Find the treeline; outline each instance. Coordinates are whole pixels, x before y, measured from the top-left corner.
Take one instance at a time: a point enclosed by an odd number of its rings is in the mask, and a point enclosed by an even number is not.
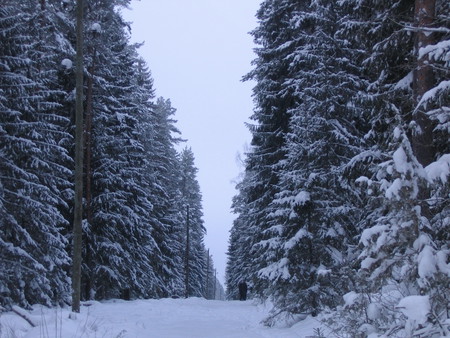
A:
[[[131,1],[125,0],[85,0],[84,17],[84,112],[84,193],[82,299],[102,299],[114,297],[204,296],[211,299],[215,281],[213,261],[205,249],[203,241],[205,230],[202,218],[201,192],[197,180],[193,153],[188,147],[179,153],[176,146],[182,140],[173,120],[175,111],[169,100],[154,97],[153,81],[149,70],[137,51],[138,45],[129,43],[129,28],[119,11]],[[43,0],[2,0],[0,7],[0,300],[1,306],[69,303],[71,292],[70,277],[71,272],[74,184],[75,64],[75,1]]]
[[[257,14],[259,24],[252,34],[257,45],[254,69],[244,78],[256,81],[253,93],[255,107],[250,128],[252,135],[251,150],[247,153],[245,172],[232,205],[237,216],[231,231],[226,278],[230,297],[240,278],[247,278],[256,297],[273,300],[275,309],[266,322],[270,325],[285,315],[326,313],[327,323],[338,337],[362,337],[370,335],[434,337],[449,334],[450,259],[450,169],[450,2],[441,0],[410,1],[402,0],[377,1],[369,0],[324,1],[264,0]],[[424,309],[423,315],[417,315],[414,308]]]

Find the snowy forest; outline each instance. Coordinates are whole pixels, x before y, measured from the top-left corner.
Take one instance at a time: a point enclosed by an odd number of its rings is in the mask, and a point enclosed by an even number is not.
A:
[[[256,57],[244,81],[253,81],[254,110],[248,125],[252,138],[231,210],[237,215],[230,231],[226,277],[228,299],[238,299],[236,284],[245,279],[251,297],[274,304],[265,324],[269,326],[306,315],[318,316],[337,337],[438,337],[450,335],[450,2],[446,0],[263,0],[256,15],[259,24],[252,32]],[[156,98],[151,71],[138,52],[140,45],[130,42],[130,26],[120,13],[132,0],[84,0],[83,67],[77,67],[77,8],[75,0],[0,0],[0,305],[8,309],[15,305],[29,309],[34,303],[50,306],[71,304],[75,201],[76,73],[83,68],[83,184],[81,300],[187,297],[222,298],[223,289],[215,277],[213,260],[204,244],[205,228],[202,211],[202,200],[193,150],[186,146],[174,119],[176,110],[168,98]]]
[[[238,192],[233,201],[233,209],[237,217],[233,225],[229,244],[226,283],[231,287],[245,277],[255,298],[273,301],[274,309],[266,321],[268,325],[303,314],[321,315],[337,337],[439,337],[450,335],[450,185],[450,2],[446,0],[338,0],[264,0],[257,13],[258,25],[251,33],[257,46],[253,68],[243,79],[256,81],[253,92],[255,109],[249,125],[252,141],[245,162],[245,171],[237,186]]]
[[[193,151],[185,146],[174,120],[175,110],[168,99],[155,98],[151,72],[137,51],[140,45],[130,44],[130,25],[122,19],[120,10],[130,4],[128,0],[93,0],[84,2],[83,12],[84,40],[84,150],[81,299],[188,297],[194,296],[212,299],[222,288],[215,277],[213,260],[204,244],[205,229],[202,217],[202,201]],[[76,39],[76,2],[69,0],[2,0],[0,7],[0,294],[0,304],[6,308],[17,305],[27,308],[33,304],[55,305],[70,304],[74,201],[74,171]]]

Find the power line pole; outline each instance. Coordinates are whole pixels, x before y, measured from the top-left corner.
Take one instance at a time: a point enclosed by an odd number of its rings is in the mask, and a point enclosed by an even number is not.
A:
[[[217,276],[217,271],[218,270],[214,269],[214,281],[213,294],[213,298],[215,301],[216,297],[216,285],[217,281],[216,274]]]
[[[208,283],[209,281],[209,267],[210,261],[209,248],[207,251],[207,257],[206,272],[206,276],[205,293],[205,298],[208,299],[209,299],[209,293],[208,295],[209,287]]]
[[[77,0],[77,13],[76,36],[76,120],[75,143],[75,188],[74,211],[73,234],[73,244],[72,299],[72,311],[79,313],[80,311],[81,272],[82,248],[82,218],[83,208],[82,204],[83,190],[83,0]]]
[[[190,248],[190,233],[189,214],[190,210],[189,209],[189,205],[187,205],[186,208],[186,243],[185,264],[185,297],[188,298],[189,296],[189,278],[190,262],[189,258]]]

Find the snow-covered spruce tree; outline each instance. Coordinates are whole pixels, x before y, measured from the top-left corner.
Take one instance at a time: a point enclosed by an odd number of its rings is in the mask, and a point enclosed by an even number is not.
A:
[[[155,106],[152,100],[154,95],[153,82],[150,73],[142,59],[136,56],[134,85],[138,86],[133,92],[135,108],[138,113],[138,133],[144,155],[143,169],[145,173],[145,179],[148,185],[146,192],[148,198],[152,206],[151,212],[144,216],[151,226],[151,235],[154,242],[154,248],[149,259],[155,274],[147,283],[144,295],[150,297],[166,297],[175,293],[174,289],[179,291],[181,287],[181,270],[182,266],[177,249],[181,241],[179,237],[181,230],[176,228],[177,222],[178,210],[174,204],[169,201],[179,190],[175,183],[170,179],[177,170],[178,157],[174,147],[175,140],[171,132],[178,132],[169,116],[174,113],[174,109],[170,107],[170,102],[166,103],[163,99],[159,99]]]
[[[85,207],[92,212],[92,220],[86,221],[84,227],[85,245],[83,273],[84,271],[85,298],[95,297],[99,299],[122,296],[147,296],[157,292],[158,284],[150,259],[156,247],[151,232],[150,214],[152,209],[150,198],[150,182],[145,170],[146,156],[140,137],[140,118],[147,113],[145,105],[137,105],[135,101],[136,93],[141,90],[136,80],[136,55],[135,48],[129,45],[125,31],[126,25],[117,11],[116,7],[124,2],[98,1],[89,3],[87,13],[88,19],[85,33],[91,40],[85,54],[89,56],[86,61],[89,72],[87,80],[93,81],[92,88],[87,87],[87,113],[92,112],[91,146],[92,158],[91,172],[86,175],[92,175],[91,205]],[[95,68],[91,67],[95,61]]]
[[[178,155],[174,147],[179,141],[176,135],[180,133],[176,127],[173,118],[175,111],[169,100],[158,98],[151,108],[147,130],[142,129],[143,143],[146,148],[147,158],[147,173],[151,175],[150,197],[153,207],[151,214],[152,236],[156,243],[157,247],[152,256],[151,261],[159,282],[161,291],[152,296],[182,296],[184,289],[184,262],[180,253],[183,249],[184,227],[185,221],[180,211],[183,207],[179,181],[181,175]]]
[[[222,286],[219,287],[220,283],[217,281],[215,272],[213,257],[209,253],[209,249],[206,253],[206,259],[205,284],[204,297],[207,299],[224,299],[219,297],[224,296],[220,293],[224,290]]]
[[[246,204],[249,199],[247,195],[251,193],[250,185],[253,173],[247,168],[245,171],[242,181],[238,183],[236,187],[239,192],[233,199],[232,208],[233,212],[238,215],[234,221],[230,233],[227,255],[226,277],[227,299],[239,299],[238,284],[245,279],[250,288],[253,292],[253,279],[250,277],[255,273],[253,265],[253,253],[249,250],[254,242],[254,235],[253,228],[247,225],[251,224],[252,211]]]
[[[194,154],[190,148],[184,148],[180,155],[180,171],[179,184],[181,192],[181,202],[184,225],[184,230],[183,243],[181,255],[184,259],[185,266],[184,275],[186,286],[185,296],[193,296],[200,297],[204,295],[206,266],[206,260],[205,249],[203,239],[206,231],[204,227],[202,207],[202,198],[200,188],[196,176],[198,170],[195,166]]]
[[[70,136],[65,130],[68,120],[59,103],[64,95],[58,84],[57,73],[65,52],[64,41],[59,30],[55,14],[57,10],[52,2],[25,1],[19,2],[5,1],[0,8],[0,32],[2,39],[0,46],[0,169],[0,254],[2,265],[0,276],[1,301],[3,305],[18,304],[25,307],[35,303],[51,304],[68,300],[70,282],[66,273],[70,258],[65,250],[67,242],[62,233],[67,224],[63,214],[67,207],[66,201],[71,195],[66,193],[70,188],[70,171],[65,165],[70,164],[70,159],[64,147]]]
[[[289,111],[291,118],[285,146],[286,160],[281,164],[279,190],[272,203],[273,212],[268,216],[274,233],[270,245],[274,254],[267,267],[261,270],[260,275],[268,280],[268,293],[274,301],[276,307],[268,324],[280,314],[311,313],[316,314],[325,307],[337,305],[350,284],[349,267],[356,245],[357,226],[362,215],[359,210],[361,206],[359,194],[346,177],[347,162],[362,150],[363,123],[362,114],[353,98],[364,86],[364,81],[359,78],[359,70],[355,62],[361,58],[361,53],[336,34],[340,20],[340,8],[337,4],[324,1],[307,2],[291,13],[291,29],[293,33],[295,48],[286,58],[290,67],[290,78],[285,81],[286,91],[291,92],[296,103]]]
[[[294,9],[304,4],[285,0],[267,0],[262,3],[257,15],[259,26],[252,32],[255,42],[259,47],[255,49],[258,58],[253,62],[256,67],[243,79],[251,79],[257,81],[253,91],[255,110],[251,118],[255,123],[249,126],[252,134],[251,150],[247,155],[245,184],[240,185],[239,198],[239,215],[235,226],[245,230],[242,235],[251,234],[246,240],[247,247],[238,248],[236,255],[245,250],[249,251],[247,269],[243,271],[235,270],[239,275],[232,275],[230,270],[229,279],[232,284],[240,278],[244,278],[252,284],[254,292],[262,296],[268,291],[266,280],[260,277],[258,271],[266,267],[268,261],[272,260],[273,251],[271,250],[272,238],[276,235],[267,218],[271,212],[270,205],[278,190],[280,163],[285,157],[284,145],[286,132],[288,131],[289,111],[295,102],[291,89],[286,87],[285,83],[289,78],[290,73],[289,62],[286,57],[293,51],[295,44],[290,23]],[[242,245],[245,241],[239,241],[237,245]],[[235,256],[238,260],[244,258]]]
[[[448,318],[447,307],[449,275],[448,256],[448,241],[442,241],[442,230],[449,230],[445,218],[449,211],[441,208],[439,217],[428,220],[423,211],[423,202],[420,197],[420,190],[427,186],[434,192],[429,200],[431,206],[442,205],[442,191],[448,191],[448,159],[443,158],[423,168],[414,155],[410,141],[400,126],[393,130],[392,157],[381,164],[374,180],[362,177],[359,181],[370,190],[374,198],[369,205],[373,211],[368,220],[372,226],[363,231],[360,240],[362,251],[359,257],[360,263],[359,282],[355,289],[344,297],[346,303],[341,310],[337,312],[338,331],[340,335],[356,336],[367,334],[384,334],[391,337],[417,336],[432,337],[448,334],[448,329],[444,323]]]
[[[449,277],[448,254],[448,235],[449,230],[448,211],[448,162],[448,156],[445,152],[448,147],[448,137],[440,126],[448,121],[448,97],[445,83],[445,60],[438,58],[446,52],[446,29],[437,28],[437,21],[432,23],[432,28],[418,24],[413,29],[414,11],[413,3],[394,2],[379,4],[376,11],[367,11],[367,6],[376,6],[371,3],[362,8],[353,7],[360,23],[370,22],[372,27],[366,31],[360,30],[361,38],[373,43],[367,45],[372,53],[363,65],[373,84],[368,88],[367,103],[372,102],[373,115],[381,124],[391,123],[391,128],[382,128],[388,132],[382,133],[374,127],[371,135],[379,154],[378,161],[367,168],[369,176],[358,180],[370,194],[368,207],[371,211],[360,241],[361,248],[359,282],[354,291],[345,296],[345,305],[337,312],[336,319],[339,335],[356,336],[360,335],[413,336],[433,337],[448,334],[449,329],[444,323],[448,319]],[[417,91],[418,72],[412,71],[417,67],[421,67],[421,61],[414,62],[429,53],[429,59],[437,62],[432,71],[422,75],[429,89]],[[427,29],[440,31],[441,35],[434,43],[413,47],[413,36]],[[445,18],[448,11],[443,3],[436,2],[436,18]],[[424,114],[429,108],[431,118],[439,117],[439,122],[432,126]],[[434,58],[433,50],[440,56]],[[420,150],[422,146],[427,147],[427,151]],[[367,20],[371,16],[376,20]],[[422,138],[428,132],[428,137]]]

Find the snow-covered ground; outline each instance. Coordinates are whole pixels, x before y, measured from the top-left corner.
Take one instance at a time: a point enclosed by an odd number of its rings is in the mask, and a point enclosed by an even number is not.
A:
[[[26,314],[37,326],[33,328],[29,323],[13,312],[2,313],[0,319],[0,338],[123,338],[127,337],[134,338],[207,338],[259,338],[268,337],[285,338],[314,336],[314,328],[320,328],[320,323],[314,318],[310,317],[290,327],[265,327],[260,322],[267,314],[268,308],[262,305],[256,305],[251,301],[242,302],[236,301],[214,301],[197,298],[183,299],[141,300],[129,301],[116,300],[105,302],[94,302],[84,303],[80,313],[76,314],[76,318],[69,319],[70,309],[51,309],[40,306],[35,306],[32,311]]]

